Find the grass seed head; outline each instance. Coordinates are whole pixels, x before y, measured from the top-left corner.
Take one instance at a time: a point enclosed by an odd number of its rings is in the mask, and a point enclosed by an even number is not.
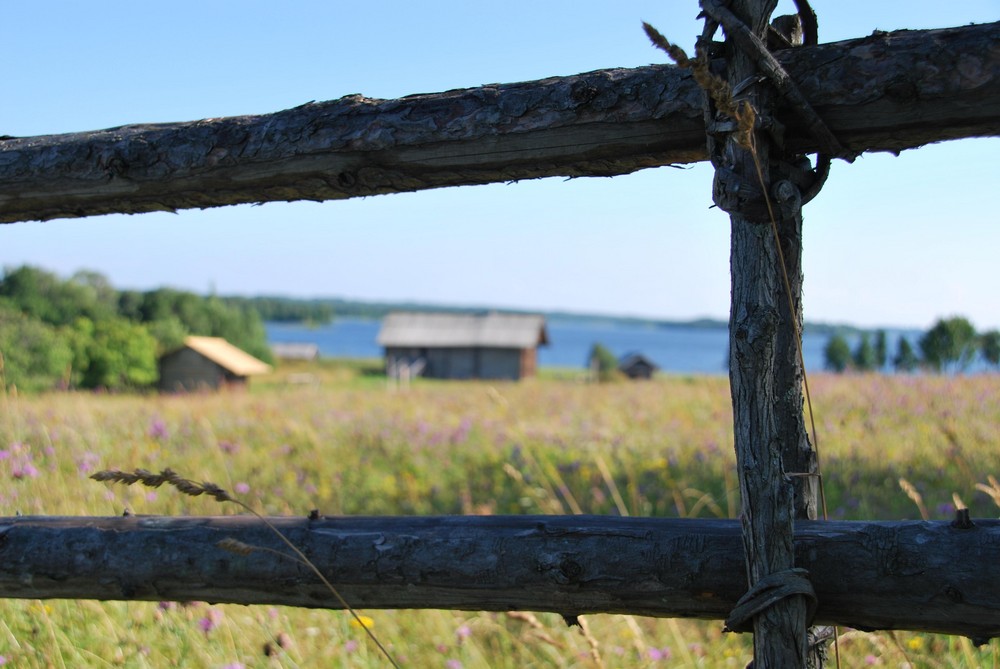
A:
[[[95,473],[89,478],[99,481],[106,481],[128,485],[132,485],[137,483],[147,487],[157,488],[165,484],[172,486],[183,494],[190,496],[208,495],[221,502],[236,501],[226,490],[211,482],[198,483],[182,477],[168,467],[157,474],[144,469],[136,469],[131,473],[118,470],[103,470]]]

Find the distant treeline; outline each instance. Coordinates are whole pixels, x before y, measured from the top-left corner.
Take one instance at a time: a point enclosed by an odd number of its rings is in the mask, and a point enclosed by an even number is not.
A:
[[[179,347],[187,335],[220,336],[259,359],[272,360],[261,316],[250,306],[230,303],[216,297],[202,297],[189,292],[165,288],[145,292],[116,290],[102,274],[81,270],[66,280],[38,268],[27,266],[4,270],[0,285],[0,385],[30,390],[73,387],[117,389],[146,387],[158,380],[157,357]]]
[[[329,323],[334,317],[379,320],[389,313],[396,311],[406,311],[460,313],[491,311],[518,313],[527,313],[523,310],[492,309],[487,307],[462,307],[411,302],[369,302],[336,298],[300,298],[268,296],[244,297],[230,296],[221,298],[225,303],[244,308],[250,308],[256,311],[265,322],[299,322],[321,324]],[[608,318],[604,320],[622,320],[612,318]],[[550,316],[559,314],[544,314]]]
[[[886,331],[861,332],[853,350],[844,333],[836,333],[831,336],[824,349],[825,364],[827,369],[840,373],[850,370],[861,371],[883,371],[890,368],[906,373],[921,370],[936,372],[963,372],[978,360],[995,368],[1000,367],[1000,331],[994,330],[978,333],[968,319],[959,316],[939,320],[917,340],[916,347],[906,336],[899,336],[894,353],[890,357]]]
[[[454,306],[413,302],[370,302],[337,298],[300,298],[269,296],[248,297],[221,297],[227,304],[255,310],[265,322],[299,322],[315,324],[326,324],[336,318],[349,318],[379,320],[391,312],[400,311],[459,313],[494,311],[502,313],[529,313],[530,310],[466,306]],[[673,320],[591,314],[560,311],[532,312],[540,313],[548,319],[580,321],[618,325],[703,329],[728,328],[728,321],[719,319],[703,318],[688,320]],[[821,323],[805,323],[805,332],[812,334],[859,334],[863,330],[850,326]]]
[[[298,322],[318,324],[326,324],[332,320],[337,310],[333,301],[320,299],[300,299],[285,297],[260,296],[256,297],[224,297],[220,298],[224,303],[244,311],[255,311],[264,322]]]
[[[298,322],[312,324],[326,324],[332,321],[334,317],[379,320],[392,311],[404,310],[415,311],[440,311],[469,312],[469,308],[446,307],[422,305],[411,303],[394,303],[366,302],[336,298],[298,298],[279,296],[227,296],[219,298],[225,303],[241,309],[254,310],[264,322]]]
[[[300,322],[322,324],[329,323],[334,317],[379,320],[389,313],[396,311],[424,311],[466,313],[472,311],[486,311],[486,308],[456,307],[405,302],[368,302],[338,298],[299,298],[265,296],[261,297],[223,297],[224,302],[254,309],[264,321],[285,322]]]

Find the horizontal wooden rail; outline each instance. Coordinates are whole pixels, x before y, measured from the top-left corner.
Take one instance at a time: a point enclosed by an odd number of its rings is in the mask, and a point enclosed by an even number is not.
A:
[[[702,161],[706,156],[700,91],[688,72],[670,65],[633,69],[614,69],[558,78],[386,100],[350,96],[336,101],[313,103],[269,115],[210,119],[186,123],[124,126],[101,131],[0,140],[0,223],[117,213],[136,213],[275,201],[324,200],[552,176],[610,176],[661,165]],[[1000,23],[938,30],[876,33],[866,38],[779,52],[777,56],[836,137],[851,151],[898,151],[941,140],[1000,134]],[[792,151],[809,152],[817,147],[793,115],[778,113],[786,143]]]
[[[329,578],[348,602],[360,609],[393,608],[554,611],[568,616],[598,612],[710,619],[725,619],[746,587],[740,524],[737,520],[650,519],[585,516],[448,516],[444,517],[402,517],[270,518]],[[0,598],[203,601],[340,608],[307,567],[270,551],[290,551],[259,519],[244,516],[200,517],[0,517]],[[967,530],[946,522],[798,522],[796,533],[796,565],[807,569],[819,601],[817,622],[866,629],[905,629],[960,634],[982,641],[1000,634],[1000,520],[978,520]],[[230,553],[217,545],[226,538],[264,549],[245,555]]]

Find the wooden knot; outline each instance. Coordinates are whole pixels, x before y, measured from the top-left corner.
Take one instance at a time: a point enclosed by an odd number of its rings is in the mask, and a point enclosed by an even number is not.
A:
[[[778,208],[781,220],[792,220],[800,213],[802,204],[802,198],[801,193],[797,187],[789,180],[780,180],[773,185],[772,189],[772,193]]]
[[[971,520],[969,509],[965,508],[956,509],[956,514],[955,518],[951,524],[951,527],[962,530],[968,530],[976,527],[975,523]]]

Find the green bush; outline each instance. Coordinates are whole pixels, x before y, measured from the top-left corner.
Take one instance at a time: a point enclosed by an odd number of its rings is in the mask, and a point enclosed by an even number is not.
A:
[[[588,357],[588,367],[599,382],[607,382],[617,380],[622,376],[618,368],[618,363],[617,359],[610,350],[600,343],[595,343],[592,348]]]

